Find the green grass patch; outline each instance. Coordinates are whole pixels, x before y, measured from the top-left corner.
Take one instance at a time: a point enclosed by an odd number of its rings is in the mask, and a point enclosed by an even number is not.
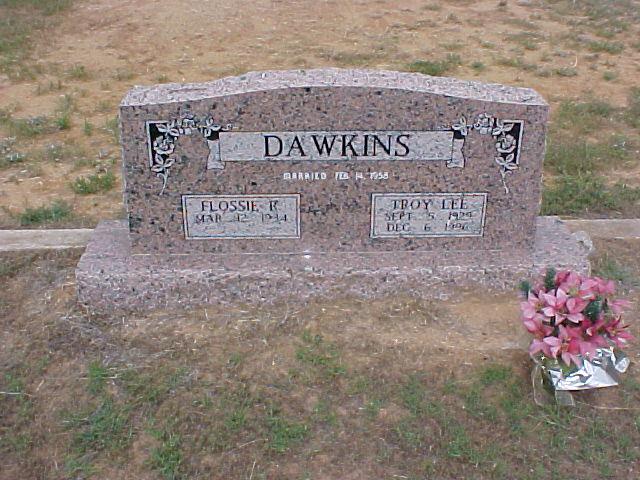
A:
[[[313,419],[315,423],[323,424],[327,426],[332,427],[336,426],[338,422],[338,418],[336,413],[334,409],[332,408],[332,404],[329,399],[320,399],[315,403],[313,410]]]
[[[56,126],[59,130],[69,130],[71,127],[71,117],[69,112],[60,112],[56,117],[54,121]]]
[[[245,385],[239,385],[224,391],[217,395],[206,393],[192,403],[196,407],[206,416],[206,426],[196,440],[197,444],[211,452],[222,452],[231,449],[241,436],[248,431],[253,431],[257,422],[252,410],[256,403],[260,401],[258,397],[254,397]]]
[[[363,410],[365,414],[368,418],[373,419],[377,418],[382,407],[384,406],[385,402],[383,399],[377,398],[372,398],[367,401],[364,405]]]
[[[474,61],[473,63],[472,61],[471,68],[472,68],[477,72],[481,72],[485,70],[486,70],[486,66],[483,62],[479,61]]]
[[[613,257],[605,253],[597,258],[592,262],[592,273],[597,276],[604,278],[612,279],[620,283],[626,287],[638,286],[638,280],[632,270],[621,264]]]
[[[292,421],[284,417],[279,408],[272,406],[268,409],[266,420],[269,435],[268,442],[268,448],[278,453],[284,453],[295,445],[300,443],[309,435],[309,429],[307,425],[301,422]]]
[[[612,81],[616,80],[619,76],[619,74],[615,71],[608,70],[604,72],[603,73],[602,78],[606,81]]]
[[[106,119],[104,128],[107,133],[110,134],[114,142],[114,143],[118,144],[120,140],[120,134],[119,129],[118,118],[117,116],[107,120]]]
[[[400,389],[399,395],[403,405],[412,415],[419,416],[425,413],[427,409],[427,392],[420,378],[413,374]]]
[[[8,167],[24,162],[26,155],[20,152],[15,149],[16,137],[8,137],[0,140],[0,168]]]
[[[63,423],[67,429],[73,432],[70,447],[70,452],[65,463],[65,469],[68,473],[90,475],[94,473],[93,459],[97,453],[103,453],[110,457],[123,452],[128,448],[133,437],[133,428],[130,417],[130,410],[128,406],[117,403],[110,397],[102,397],[96,407],[86,408],[74,413],[65,413]]]
[[[562,175],[554,180],[550,185],[546,186],[543,192],[543,198],[541,211],[543,215],[554,215],[588,213],[602,213],[614,210],[622,210],[632,207],[640,200],[640,188],[635,188],[619,183],[608,187],[601,178],[592,174],[580,174],[578,175]]]
[[[94,194],[109,191],[114,187],[116,179],[115,175],[110,171],[102,174],[98,173],[85,177],[79,177],[74,180],[71,185],[72,190],[77,194],[84,195]]]
[[[464,408],[470,415],[493,422],[497,420],[498,412],[495,406],[487,403],[485,401],[482,394],[481,386],[477,385],[474,385],[467,390],[464,396]]]
[[[154,436],[160,443],[160,445],[152,449],[151,453],[150,462],[151,467],[161,475],[165,480],[175,480],[183,478],[181,471],[184,460],[182,450],[182,440],[180,435],[168,429],[160,431],[152,432]]]
[[[161,403],[167,396],[172,391],[184,383],[186,370],[182,368],[169,372],[141,372],[135,369],[128,369],[119,374],[118,382],[131,397],[132,402],[137,405],[143,405],[148,407],[152,407]]]
[[[19,139],[32,138],[42,134],[54,132],[55,130],[50,119],[45,116],[37,116],[26,118],[15,118],[9,111],[0,109],[0,126],[7,130],[10,137],[15,137]]]
[[[480,378],[480,383],[484,386],[490,386],[499,383],[501,384],[512,378],[513,372],[511,368],[507,366],[497,364],[493,364],[486,367],[481,371]]]
[[[628,105],[625,111],[625,116],[627,120],[632,126],[636,128],[640,128],[640,87],[633,87],[630,91],[628,97]]]
[[[118,81],[126,81],[131,80],[135,77],[135,73],[131,70],[128,68],[118,68],[115,72],[113,78]]]
[[[624,44],[617,42],[605,40],[596,40],[588,43],[588,49],[593,52],[599,53],[620,54],[624,49]]]
[[[335,344],[326,342],[321,335],[313,335],[310,331],[305,330],[302,335],[303,344],[296,351],[296,359],[302,363],[317,368],[325,378],[330,379],[346,374],[346,369],[342,364],[340,353]]]
[[[496,62],[499,66],[515,68],[525,71],[534,71],[538,68],[536,64],[531,63],[527,62],[520,57],[501,57],[496,60]]]
[[[553,73],[558,76],[563,77],[573,77],[578,75],[578,70],[574,67],[560,67],[552,70]]]
[[[90,136],[93,134],[94,128],[93,124],[89,121],[90,120],[85,119],[83,125],[83,131],[86,136]]]
[[[72,210],[70,205],[64,201],[60,200],[56,200],[50,206],[42,206],[33,208],[29,207],[24,212],[20,213],[18,217],[21,226],[26,226],[50,223],[55,223],[70,218],[72,215]]]
[[[46,116],[37,116],[25,118],[20,118],[14,117],[13,113],[6,109],[0,109],[0,127],[3,127],[8,133],[10,137],[14,137],[18,139],[30,139],[41,135],[53,133],[62,130],[68,130],[71,126],[71,114],[75,107],[75,101],[71,95],[64,95],[61,99],[56,110],[53,118]]]
[[[551,137],[551,141],[547,150],[545,158],[545,167],[554,173],[571,176],[588,174],[608,168],[615,164],[630,158],[632,150],[626,138],[621,136],[614,136],[606,142],[592,143],[586,141],[556,142],[555,137]]]
[[[410,72],[415,72],[433,76],[441,76],[452,71],[454,69],[462,64],[461,57],[457,54],[450,54],[445,57],[445,59],[432,61],[430,60],[418,60],[411,63],[406,67]]]
[[[422,425],[412,417],[408,417],[401,420],[395,425],[394,430],[402,445],[405,447],[414,450],[422,449],[427,443],[427,433]]]
[[[70,78],[74,80],[87,80],[91,77],[84,65],[75,64],[67,70],[66,75]]]
[[[89,364],[87,371],[88,383],[88,390],[91,394],[96,395],[103,393],[106,385],[106,380],[109,376],[109,370],[99,361],[94,361]]]
[[[537,32],[529,31],[522,31],[520,32],[506,35],[505,40],[509,43],[516,43],[523,47],[525,50],[529,50],[531,51],[539,49],[539,44],[545,40],[545,35]]]
[[[563,101],[559,106],[554,119],[558,126],[554,126],[556,130],[565,131],[568,129],[575,130],[583,133],[587,133],[602,128],[603,124],[612,118],[616,112],[616,108],[606,101],[593,99],[588,101],[581,102],[575,101]]]
[[[0,7],[8,7],[12,8],[23,7],[23,8],[27,7],[45,15],[50,15],[58,13],[69,8],[72,4],[72,0],[0,0]]]

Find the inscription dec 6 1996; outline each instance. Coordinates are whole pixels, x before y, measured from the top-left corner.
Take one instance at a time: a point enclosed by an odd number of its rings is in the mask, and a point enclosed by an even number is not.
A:
[[[371,230],[370,234],[372,238],[423,237],[463,237],[482,236],[483,233],[487,193],[389,193],[379,194],[373,193],[372,198],[371,221]]]

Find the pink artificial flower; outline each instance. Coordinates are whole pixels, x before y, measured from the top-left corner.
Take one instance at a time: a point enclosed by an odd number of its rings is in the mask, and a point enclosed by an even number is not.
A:
[[[601,315],[595,323],[589,319],[585,319],[581,324],[584,334],[588,337],[594,337],[599,335],[600,330],[604,327],[605,323],[603,316]]]
[[[580,353],[584,356],[595,356],[597,348],[605,348],[609,346],[607,340],[599,333],[605,324],[604,320],[601,316],[595,323],[590,320],[585,318],[580,325],[583,334],[579,341]]]
[[[531,318],[525,318],[523,323],[528,332],[534,335],[536,338],[541,339],[545,337],[550,335],[553,331],[553,327],[549,326],[550,325],[544,323],[545,317],[541,314],[537,313]]]
[[[544,341],[534,338],[531,343],[529,347],[529,352],[532,356],[541,351],[545,356],[551,356],[548,345]]]
[[[578,291],[578,296],[586,300],[592,300],[596,298],[597,292],[596,290],[598,286],[598,282],[592,278],[584,278],[580,284]]]
[[[584,320],[584,316],[581,312],[587,307],[588,303],[587,301],[581,298],[577,297],[570,297],[566,302],[566,308],[568,313],[566,317],[568,320],[574,323],[579,323]]]
[[[595,339],[603,337],[598,336],[588,340],[579,340],[579,351],[581,356],[592,358],[596,356],[596,352],[597,348],[601,347],[600,342]]]
[[[561,311],[568,299],[568,297],[562,289],[558,288],[558,289],[549,293],[541,293],[546,305],[542,310],[545,316],[556,319],[556,324],[561,323],[567,317]]]
[[[564,270],[556,272],[555,279],[555,285],[558,286],[566,281],[567,277],[571,274],[571,271],[567,270]]]
[[[627,342],[635,338],[626,330],[628,326],[622,324],[622,320],[621,317],[617,317],[608,324],[604,326],[609,339],[615,343],[619,348],[623,348],[626,346]]]
[[[612,280],[605,280],[598,277],[593,277],[593,279],[596,283],[595,291],[600,294],[604,296],[613,295],[615,292],[615,282]]]
[[[521,309],[524,319],[532,319],[544,305],[544,302],[541,298],[530,291],[526,302],[521,302]]]
[[[615,282],[597,277],[584,277],[577,273],[569,271],[557,272],[554,280],[556,288],[546,291],[539,278],[536,284],[538,286],[530,291],[526,301],[521,303],[523,325],[534,337],[529,348],[530,355],[542,354],[546,357],[558,359],[568,365],[574,364],[580,365],[583,359],[595,356],[599,348],[610,348],[612,344],[622,348],[633,338],[621,320],[621,313],[630,306],[630,302],[613,298],[615,291]],[[584,312],[595,299],[603,300],[597,319],[588,318]]]
[[[556,285],[561,289],[566,292],[577,292],[582,282],[582,277],[578,274],[574,272],[568,271],[561,271],[556,276]]]
[[[616,299],[618,300],[610,301],[609,300],[608,305],[611,310],[614,314],[614,315],[618,316],[622,314],[624,309],[628,308],[631,306],[631,302],[621,299]]]
[[[572,361],[575,365],[580,365],[581,361],[580,355],[581,351],[582,333],[580,328],[567,328],[563,326],[559,326],[559,334],[558,339],[560,342],[560,350],[559,348],[560,355],[565,364],[570,365]]]
[[[537,339],[533,339],[531,344],[529,348],[529,353],[533,355],[539,352],[543,353],[546,356],[552,358],[556,358],[561,346],[561,341],[557,337],[549,336],[541,340]]]

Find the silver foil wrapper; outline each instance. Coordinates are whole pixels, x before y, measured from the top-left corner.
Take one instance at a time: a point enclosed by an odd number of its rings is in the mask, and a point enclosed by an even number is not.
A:
[[[631,361],[622,351],[611,348],[597,348],[594,358],[583,358],[580,366],[573,365],[569,370],[565,369],[554,359],[534,358],[535,362],[539,365],[543,373],[550,382],[555,391],[573,391],[607,387],[618,385],[620,373],[625,373]]]
[[[620,373],[625,373],[630,363],[628,357],[622,352],[613,348],[599,348],[593,359],[582,359],[581,365],[568,367],[560,364],[557,360],[540,356],[532,357],[536,364],[532,372],[532,381],[534,400],[540,406],[548,404],[555,400],[556,404],[570,407],[575,406],[575,400],[570,391],[575,391],[614,386],[618,385]]]

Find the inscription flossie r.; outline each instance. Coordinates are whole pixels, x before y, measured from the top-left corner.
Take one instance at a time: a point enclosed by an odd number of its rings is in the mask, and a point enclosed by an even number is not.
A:
[[[300,203],[300,194],[266,194],[264,195],[182,195],[182,204],[185,239],[217,239],[268,238],[272,239],[283,238],[300,238],[300,221],[299,217]]]

